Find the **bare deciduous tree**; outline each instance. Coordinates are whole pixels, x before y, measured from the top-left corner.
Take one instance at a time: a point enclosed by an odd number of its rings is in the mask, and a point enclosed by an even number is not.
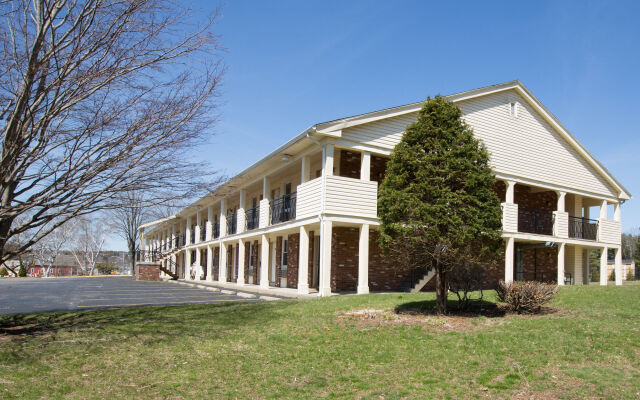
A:
[[[203,140],[214,119],[215,102],[222,71],[218,59],[219,46],[211,30],[215,15],[201,27],[188,26],[190,13],[165,0],[55,0],[17,0],[0,2],[0,117],[2,121],[0,165],[0,262],[21,254],[67,220],[101,210],[121,207],[122,194],[135,189],[144,193],[171,188],[175,196],[189,197],[208,189],[208,177],[202,164],[194,163],[192,153]],[[34,232],[16,247],[6,245],[13,238],[27,231]]]
[[[77,220],[71,220],[59,226],[45,237],[41,239],[31,248],[35,259],[45,269],[43,276],[49,276],[59,254],[69,245],[69,241],[72,237],[76,229]]]
[[[79,267],[83,270],[85,274],[90,276],[94,274],[97,261],[103,249],[104,242],[111,232],[106,221],[98,217],[91,218],[84,216],[78,218],[75,231],[72,237],[72,242],[71,251]]]

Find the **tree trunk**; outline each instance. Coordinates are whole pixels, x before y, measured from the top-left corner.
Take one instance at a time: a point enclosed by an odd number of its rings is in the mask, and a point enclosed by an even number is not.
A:
[[[447,275],[439,266],[435,266],[436,274],[436,306],[438,314],[447,314],[447,306],[448,288]]]
[[[136,250],[135,241],[128,240],[128,250],[130,259],[131,267],[131,272],[134,277],[135,275],[136,255]]]

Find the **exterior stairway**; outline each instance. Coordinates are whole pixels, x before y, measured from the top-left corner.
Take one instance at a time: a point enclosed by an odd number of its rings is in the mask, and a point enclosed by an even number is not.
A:
[[[169,262],[170,263],[169,268],[164,268],[160,263],[159,269],[163,272],[170,276],[172,280],[177,280],[179,277],[177,273],[178,272],[173,272],[176,270],[175,266],[176,266],[174,261],[170,258],[169,259],[168,258]]]
[[[410,272],[410,273],[400,287],[400,291],[415,293],[420,291],[435,275],[435,269],[428,270],[425,268],[419,268]]]

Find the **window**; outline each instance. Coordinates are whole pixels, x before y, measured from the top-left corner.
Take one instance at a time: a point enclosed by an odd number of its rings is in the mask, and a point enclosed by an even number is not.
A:
[[[517,102],[511,102],[510,104],[510,108],[511,116],[516,117],[518,116],[518,106]]]
[[[287,269],[287,261],[288,245],[288,241],[287,239],[283,239],[282,246],[281,266],[282,271]]]

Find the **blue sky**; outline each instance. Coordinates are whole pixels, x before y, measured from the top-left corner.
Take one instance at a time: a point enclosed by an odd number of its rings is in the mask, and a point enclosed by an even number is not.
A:
[[[211,129],[211,143],[198,155],[229,174],[238,172],[314,123],[421,100],[436,94],[449,94],[516,79],[521,80],[533,93],[633,195],[640,196],[638,157],[640,125],[637,95],[640,91],[640,24],[635,20],[640,13],[640,2],[613,1],[609,2],[529,2],[325,1],[251,1],[236,0],[223,3],[204,1],[192,3],[199,15],[206,15],[221,7],[221,13],[215,28],[226,51],[223,60],[228,69],[223,80],[219,123]],[[640,227],[640,201],[632,200],[622,206],[623,231]]]

